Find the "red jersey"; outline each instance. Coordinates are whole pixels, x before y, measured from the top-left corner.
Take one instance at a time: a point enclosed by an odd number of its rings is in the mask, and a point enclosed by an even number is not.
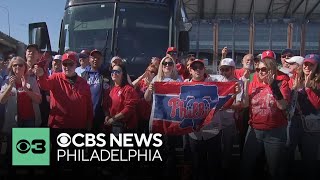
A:
[[[35,114],[33,108],[32,100],[25,91],[21,90],[22,86],[22,84],[17,84],[16,82],[17,96],[17,104],[18,110],[17,108],[18,118],[20,120],[35,120]]]
[[[118,119],[121,121],[125,123],[127,128],[129,129],[133,129],[137,127],[138,118],[137,117],[136,111],[136,107],[139,101],[139,97],[136,90],[130,85],[126,85],[122,87],[118,86],[114,86],[111,90],[109,94],[110,101],[109,105],[109,109],[110,117],[112,117],[119,113],[122,113],[125,117],[122,119]]]
[[[263,130],[269,130],[275,128],[282,127],[287,125],[287,119],[286,115],[285,110],[281,110],[277,107],[276,100],[273,95],[270,85],[264,84],[256,80],[249,84],[250,114],[250,118],[249,123],[253,128]],[[281,75],[276,78],[278,80],[282,80],[281,82],[280,90],[285,100],[289,102],[290,98],[290,91],[287,80],[286,81],[287,77]]]
[[[56,128],[69,128],[84,129],[88,127],[88,125],[92,123],[93,117],[93,109],[91,96],[91,92],[88,84],[83,78],[77,77],[76,81],[74,85],[71,84],[64,73],[53,73],[50,77],[46,74],[39,78],[38,82],[40,86],[43,90],[50,90],[50,106],[49,123],[49,127]]]

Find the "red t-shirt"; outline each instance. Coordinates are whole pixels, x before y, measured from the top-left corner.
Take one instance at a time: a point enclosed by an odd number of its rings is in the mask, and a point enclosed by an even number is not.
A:
[[[250,111],[250,118],[249,123],[253,128],[263,130],[269,130],[275,128],[282,127],[287,125],[287,120],[285,111],[278,108],[276,104],[276,100],[272,93],[271,87],[258,81],[252,81],[249,86]],[[286,82],[286,77],[279,76],[275,79],[279,80],[283,80],[280,87],[280,90],[285,100],[289,102],[290,98],[290,91],[287,80]]]
[[[27,94],[27,92],[23,91],[22,88],[22,84],[17,84],[16,82],[17,96],[17,106],[18,120],[34,120],[35,118],[35,114],[33,108],[32,100]]]
[[[234,72],[234,77],[238,79],[240,79],[243,75],[245,71],[245,69],[243,68],[239,69],[235,69]]]
[[[142,80],[138,82],[137,87],[138,93],[140,98],[137,107],[138,118],[142,120],[148,120],[150,118],[151,110],[151,103],[147,102],[144,98],[144,94],[148,87],[147,83],[146,85],[145,79],[142,79]]]

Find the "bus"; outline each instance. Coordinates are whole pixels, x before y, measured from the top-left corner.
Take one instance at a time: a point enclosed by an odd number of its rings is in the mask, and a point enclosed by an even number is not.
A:
[[[104,65],[108,65],[112,56],[119,56],[125,60],[128,72],[132,79],[134,79],[142,74],[150,62],[151,57],[164,57],[167,47],[172,46],[177,47],[179,53],[186,54],[189,50],[189,35],[192,25],[188,20],[184,5],[182,0],[85,0],[67,0],[63,17],[61,22],[58,52],[58,54],[62,54],[67,50],[78,52],[84,49],[92,50],[97,49],[104,53]],[[51,51],[51,46],[47,26],[45,22],[33,23],[29,25],[29,43],[37,44],[42,50]]]

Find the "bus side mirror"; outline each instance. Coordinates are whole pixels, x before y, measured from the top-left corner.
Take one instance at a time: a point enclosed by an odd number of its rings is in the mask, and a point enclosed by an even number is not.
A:
[[[47,36],[45,32],[45,29],[41,27],[37,27],[39,28],[34,29],[35,33],[35,44],[37,44],[38,45],[40,49],[46,49],[47,44],[49,39],[48,40]]]
[[[39,22],[37,23],[33,23],[29,24],[29,44],[37,44],[40,49],[42,50],[51,51],[51,45],[48,30],[47,26],[45,22]]]
[[[188,52],[189,50],[189,32],[187,31],[180,31],[179,34],[178,47],[178,51],[181,52]]]

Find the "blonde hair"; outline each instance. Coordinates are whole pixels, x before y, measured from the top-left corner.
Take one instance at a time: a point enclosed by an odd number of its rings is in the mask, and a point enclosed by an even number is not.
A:
[[[159,67],[157,77],[155,80],[155,81],[160,82],[164,79],[163,66],[162,64],[166,59],[170,59],[173,63],[173,69],[171,73],[171,77],[173,80],[177,80],[178,78],[178,72],[177,72],[175,60],[169,55],[166,55],[161,61],[159,65]]]
[[[19,63],[23,64],[25,68],[25,72],[24,73],[25,75],[28,69],[27,67],[28,67],[26,62],[23,58],[19,56],[16,56],[12,58],[9,63],[7,69],[8,67],[8,72],[13,72],[13,68],[12,68],[14,60],[15,61],[17,61]]]

